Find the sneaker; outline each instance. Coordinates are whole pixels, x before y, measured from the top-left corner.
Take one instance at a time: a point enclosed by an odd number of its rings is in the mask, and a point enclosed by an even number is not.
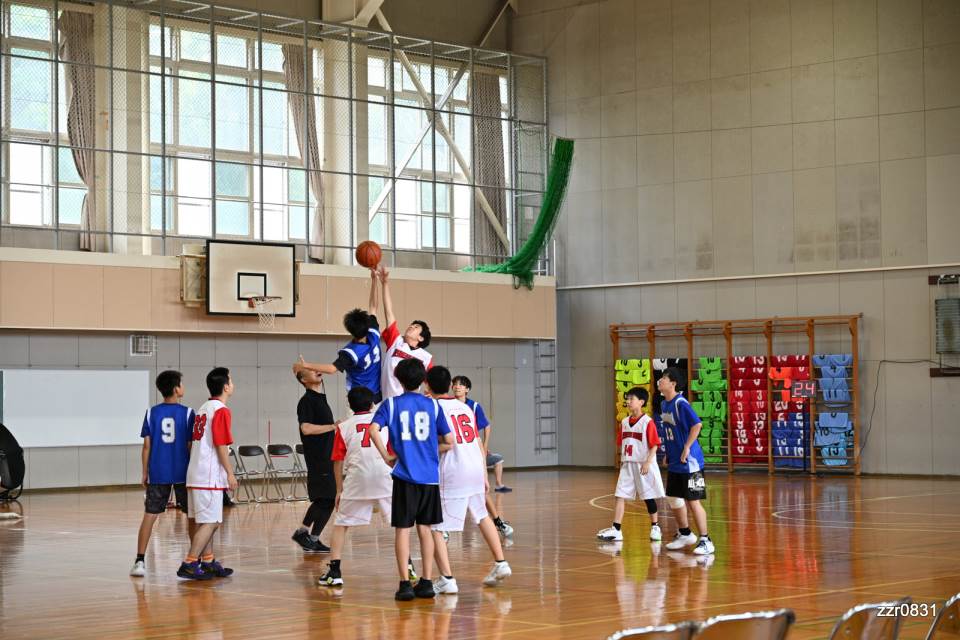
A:
[[[145,576],[146,571],[145,566],[145,562],[141,560],[137,560],[134,564],[130,571],[129,575],[135,577],[141,577]]]
[[[696,560],[697,566],[706,570],[710,568],[713,564],[715,560],[715,555],[711,554],[712,555],[696,556]]]
[[[314,540],[310,534],[304,530],[299,530],[290,538],[299,544],[305,553],[330,553],[330,548],[317,540]]]
[[[606,541],[623,541],[623,536],[622,531],[617,529],[614,527],[609,527],[598,531],[597,537]]]
[[[321,576],[318,580],[318,585],[332,587],[343,585],[343,580],[339,568],[336,569],[329,567],[326,573]]]
[[[434,598],[436,595],[431,579],[430,581],[424,578],[419,580],[413,590],[414,595],[419,598]]]
[[[662,533],[660,527],[656,524],[652,524],[650,532],[650,541],[662,541]]]
[[[409,601],[414,599],[415,595],[413,587],[408,581],[401,581],[398,590],[395,594],[395,600],[400,601]]]
[[[707,538],[703,537],[699,539],[699,540],[696,546],[693,550],[694,555],[705,556],[714,554],[715,550],[715,547],[712,541]]]
[[[208,573],[204,571],[199,561],[189,563],[183,562],[176,573],[179,578],[193,580],[208,580],[214,577],[212,573]]]
[[[514,529],[509,522],[502,520],[502,526],[497,526],[498,530],[503,537],[509,537],[513,535]]]
[[[408,579],[413,585],[419,580],[418,576],[415,571],[414,566],[411,561],[408,565]]]
[[[449,541],[449,532],[445,531],[442,531],[442,538],[444,541],[445,542]]]
[[[235,571],[231,568],[223,567],[219,561],[215,560],[209,563],[201,562],[201,566],[204,572],[209,574],[214,577],[218,577],[222,578],[231,576]]]
[[[491,570],[483,580],[483,584],[487,586],[495,586],[500,581],[512,575],[512,571],[508,563],[505,561],[503,562],[496,562]]]
[[[455,578],[447,578],[441,575],[436,581],[434,588],[436,594],[458,594],[458,586]]]
[[[500,493],[504,493],[513,492],[512,488],[509,487],[505,485],[503,486],[495,487],[494,491]]]
[[[698,539],[696,535],[691,532],[691,533],[685,536],[677,532],[673,540],[665,546],[669,550],[680,550],[697,543]]]

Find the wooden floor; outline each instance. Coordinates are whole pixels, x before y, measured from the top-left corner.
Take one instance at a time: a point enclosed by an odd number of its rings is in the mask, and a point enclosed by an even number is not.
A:
[[[391,529],[362,529],[349,540],[343,561],[346,588],[336,592],[315,585],[327,562],[324,556],[304,557],[290,539],[306,503],[245,505],[228,510],[218,553],[238,574],[212,583],[179,583],[173,575],[184,552],[185,516],[168,512],[159,522],[148,554],[148,577],[129,578],[143,498],[137,490],[27,495],[21,499],[22,521],[0,521],[0,638],[328,638],[603,638],[619,628],[779,607],[792,607],[799,618],[790,638],[826,638],[836,617],[856,603],[910,595],[920,602],[941,601],[960,590],[960,480],[780,477],[708,475],[710,532],[718,548],[714,562],[705,565],[689,555],[650,548],[645,510],[632,505],[624,524],[627,539],[621,549],[598,543],[594,532],[610,523],[615,472],[559,470],[506,474],[515,492],[502,497],[502,510],[516,528],[513,544],[506,552],[515,573],[498,588],[485,588],[479,582],[490,566],[489,555],[476,530],[451,536],[451,555],[461,594],[396,604]],[[908,620],[901,638],[923,638],[929,619]],[[672,536],[675,524],[667,517],[664,536]]]

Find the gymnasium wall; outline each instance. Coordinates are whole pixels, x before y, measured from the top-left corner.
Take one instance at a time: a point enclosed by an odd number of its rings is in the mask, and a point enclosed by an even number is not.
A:
[[[864,427],[872,421],[862,468],[873,473],[960,474],[959,379],[929,378],[929,364],[880,363],[885,360],[934,359],[932,302],[938,292],[927,284],[927,274],[960,271],[960,32],[960,4],[952,0],[613,0],[600,2],[545,0],[520,3],[521,15],[512,21],[512,50],[548,56],[550,132],[576,139],[575,165],[559,229],[558,318],[560,365],[561,463],[604,466],[614,459],[607,428],[611,421],[608,323],[749,318],[761,316],[863,312],[861,407]],[[588,288],[612,283],[635,283],[625,288]],[[825,341],[819,348],[844,347],[838,339]],[[778,344],[781,353],[800,345]]]
[[[325,265],[304,265],[301,276],[301,299],[296,318],[278,319],[275,332],[260,332],[256,318],[210,318],[200,309],[186,308],[178,301],[180,272],[176,258],[0,248],[0,368],[91,369],[147,369],[152,380],[159,371],[172,367],[186,374],[186,403],[197,408],[206,398],[204,376],[215,365],[229,366],[238,387],[230,406],[234,407],[236,443],[297,442],[296,403],[303,391],[289,369],[300,353],[311,361],[332,361],[347,338],[341,326],[343,313],[354,306],[367,306],[369,275],[363,269]],[[538,278],[534,291],[514,290],[510,277],[395,268],[392,279],[396,313],[403,322],[415,317],[428,321],[435,337],[430,349],[435,361],[473,379],[475,396],[486,408],[493,424],[492,448],[505,456],[508,467],[557,464],[557,452],[534,452],[534,339],[556,337],[553,278]],[[136,484],[140,476],[139,446],[58,447],[27,450],[27,488]],[[129,334],[144,333],[158,336],[158,350],[152,357],[130,356]],[[329,376],[328,395],[336,417],[347,413],[342,376]],[[57,389],[50,389],[51,401],[56,401]],[[139,432],[140,424],[130,424],[130,429]]]

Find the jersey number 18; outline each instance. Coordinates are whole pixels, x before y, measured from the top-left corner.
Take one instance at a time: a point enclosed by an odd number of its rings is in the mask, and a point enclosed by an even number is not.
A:
[[[414,434],[417,440],[424,441],[428,438],[430,431],[430,417],[427,412],[419,411],[414,414]],[[409,411],[402,411],[399,415],[402,430],[401,435],[402,440],[412,440],[412,435],[410,429],[410,415]]]

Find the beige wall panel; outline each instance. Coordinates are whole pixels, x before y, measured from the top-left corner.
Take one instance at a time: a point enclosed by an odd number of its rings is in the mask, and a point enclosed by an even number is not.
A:
[[[52,327],[54,318],[53,289],[53,265],[18,262],[5,262],[0,273],[0,289],[3,295],[3,303],[0,307],[0,322],[5,326],[30,327]]]
[[[791,20],[789,0],[750,0],[750,55],[751,71],[755,72],[764,70],[785,68],[791,66]]]
[[[478,318],[479,308],[478,295],[475,285],[443,282],[441,286],[442,297],[441,322],[444,329],[444,335],[452,335],[464,337],[474,337],[480,335],[480,327]]]
[[[892,160],[908,158],[917,158],[924,155],[924,113],[919,111],[910,113],[883,115],[879,117],[879,146],[880,160]],[[939,113],[941,112],[929,112],[929,114]]]
[[[140,329],[150,326],[152,314],[151,283],[151,270],[145,268],[103,267],[103,328]]]
[[[922,0],[877,0],[878,47],[880,52],[895,51],[920,47],[923,43]]]
[[[674,85],[673,101],[673,130],[677,132],[702,131],[711,129],[711,83],[708,79]]]
[[[710,57],[712,77],[716,78],[748,73],[750,69],[750,0],[713,0],[711,4],[710,39],[711,53]]]
[[[877,53],[877,0],[834,0],[834,54],[837,59],[842,59],[869,55]]]
[[[151,269],[151,329],[167,331],[193,331],[198,329],[198,313],[196,309],[186,307],[179,301],[180,281],[180,270],[166,269]]]
[[[792,64],[796,66],[824,62],[834,58],[833,0],[791,0],[792,57]]]
[[[485,285],[478,285],[478,323],[482,330],[482,337],[497,337],[509,335],[513,329],[513,316],[510,310],[511,294],[503,288]]]

